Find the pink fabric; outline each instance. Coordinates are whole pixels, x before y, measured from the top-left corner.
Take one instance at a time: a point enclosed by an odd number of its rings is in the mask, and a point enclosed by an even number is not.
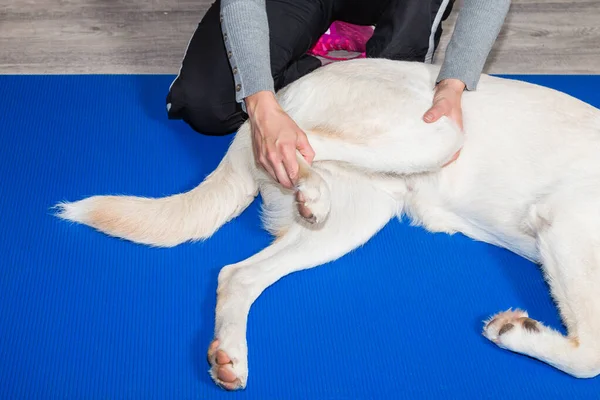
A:
[[[360,26],[338,21],[332,23],[328,32],[324,34],[309,52],[310,54],[332,60],[345,60],[351,58],[365,58],[366,44],[373,33],[373,26]],[[353,57],[333,57],[328,54],[332,51],[340,51],[344,51],[361,53],[357,56]]]

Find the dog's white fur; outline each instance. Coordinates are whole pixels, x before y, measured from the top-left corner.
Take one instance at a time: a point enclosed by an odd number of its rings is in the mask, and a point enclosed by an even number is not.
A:
[[[312,167],[301,161],[299,189],[303,204],[295,204],[295,193],[278,187],[254,161],[248,121],[241,127],[220,165],[204,182],[190,192],[159,199],[111,196],[96,196],[71,203],[59,204],[59,217],[85,224],[111,235],[154,246],[173,246],[185,241],[205,239],[245,209],[260,191],[264,202],[264,224],[277,238],[272,245],[246,260],[224,267],[219,274],[214,341],[209,351],[211,374],[216,382],[227,389],[245,388],[248,376],[246,326],[249,309],[262,291],[285,275],[332,261],[365,243],[392,218],[404,215],[431,232],[462,233],[476,240],[503,247],[541,265],[568,331],[568,336],[529,318],[524,311],[505,311],[484,324],[483,334],[498,346],[539,359],[575,377],[586,378],[600,374],[600,110],[563,93],[533,84],[483,75],[477,91],[463,93],[464,135],[446,118],[429,125],[420,118],[431,103],[437,66],[369,58],[331,64],[302,78],[277,93],[281,105],[306,133],[317,155]],[[303,218],[296,207],[311,211],[310,218]],[[461,157],[443,168],[459,148]]]

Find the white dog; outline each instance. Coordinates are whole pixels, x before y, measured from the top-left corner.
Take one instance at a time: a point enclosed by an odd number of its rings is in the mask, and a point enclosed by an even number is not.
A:
[[[250,307],[263,290],[287,274],[335,260],[366,242],[392,218],[405,215],[431,232],[462,233],[477,240],[506,248],[534,262],[540,263],[568,332],[568,337],[529,317],[524,310],[500,312],[484,324],[483,335],[502,348],[536,358],[578,378],[589,378],[600,374],[600,110],[563,93],[532,84],[482,75],[477,91],[463,93],[464,135],[446,118],[430,125],[420,119],[431,103],[437,66],[372,58],[330,64],[302,78],[277,93],[281,105],[306,133],[317,155],[311,167],[298,155],[301,166],[297,191],[281,189],[254,161],[248,121],[243,124],[218,168],[192,191],[159,199],[124,196],[97,196],[59,205],[59,217],[91,226],[107,234],[154,246],[173,246],[185,241],[208,239],[219,227],[242,212],[260,192],[264,201],[264,225],[276,238],[272,245],[246,260],[224,267],[219,273],[214,340],[207,349],[211,375],[218,385],[230,390],[245,388],[248,375],[246,328]],[[459,149],[459,159],[448,164]]]

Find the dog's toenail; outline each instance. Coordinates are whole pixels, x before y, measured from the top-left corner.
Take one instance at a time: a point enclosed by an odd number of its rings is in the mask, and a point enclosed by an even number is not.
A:
[[[508,323],[504,325],[503,325],[499,331],[498,334],[500,336],[504,334],[514,328],[514,326],[512,323]]]

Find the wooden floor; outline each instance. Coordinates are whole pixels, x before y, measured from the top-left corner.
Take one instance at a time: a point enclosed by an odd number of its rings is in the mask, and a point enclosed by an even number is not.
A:
[[[213,0],[3,0],[0,6],[0,74],[119,73],[177,73],[182,56],[194,28]],[[511,10],[503,30],[488,60],[485,71],[490,73],[591,74],[600,74],[600,0],[513,0]],[[440,62],[459,8],[457,6],[445,28],[442,44],[435,61]]]

